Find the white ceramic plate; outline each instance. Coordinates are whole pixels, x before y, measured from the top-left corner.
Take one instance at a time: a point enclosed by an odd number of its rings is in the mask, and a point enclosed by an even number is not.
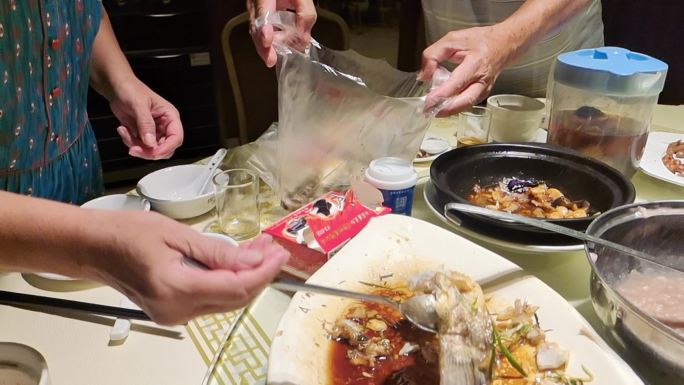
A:
[[[640,169],[646,174],[658,179],[684,187],[684,177],[678,176],[669,171],[662,162],[662,158],[669,144],[678,140],[684,140],[684,134],[660,132],[650,132],[648,138],[640,164]]]
[[[430,156],[421,158],[417,157],[414,160],[415,163],[423,163],[432,161],[442,154],[448,151],[452,148],[451,144],[444,138],[436,135],[427,134],[424,139],[421,145],[421,150],[426,146],[431,147],[436,145],[444,149]]]
[[[149,211],[150,209],[150,202],[139,196],[124,194],[113,194],[111,195],[105,195],[91,200],[81,205],[83,208],[112,210]]]
[[[617,384],[643,384],[630,368],[614,353],[570,304],[538,279],[527,275],[517,266],[492,252],[448,231],[411,217],[392,215],[373,218],[364,229],[307,281],[311,283],[353,290],[369,290],[360,281],[380,283],[382,276],[391,285],[393,281],[402,280],[419,272],[449,269],[464,272],[482,283],[487,293],[497,293],[512,301],[518,297],[540,306],[539,318],[549,340],[557,342],[570,351],[569,374],[582,375],[580,365],[585,365],[595,376],[594,385]],[[281,320],[272,343],[269,360],[268,385],[329,385],[329,351],[332,344],[323,328],[323,322],[335,322],[350,304],[349,300],[316,294],[297,293]]]
[[[501,240],[479,233],[464,226],[457,225],[450,221],[445,217],[442,209],[435,207],[429,196],[431,187],[429,183],[424,186],[423,193],[423,197],[429,210],[443,222],[448,225],[456,232],[481,241],[494,246],[505,249],[528,253],[552,253],[576,251],[580,251],[584,249],[584,244],[582,243],[567,245],[540,245],[519,243]]]
[[[72,281],[81,280],[78,278],[68,277],[63,275],[52,273],[35,273],[35,275],[45,279],[60,281]]]

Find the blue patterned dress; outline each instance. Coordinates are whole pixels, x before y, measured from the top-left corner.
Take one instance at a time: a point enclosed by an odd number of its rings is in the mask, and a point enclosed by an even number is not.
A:
[[[22,194],[79,204],[103,193],[102,170],[95,137],[89,122],[86,109],[92,45],[98,30],[103,10],[101,0],[0,0],[0,189]]]

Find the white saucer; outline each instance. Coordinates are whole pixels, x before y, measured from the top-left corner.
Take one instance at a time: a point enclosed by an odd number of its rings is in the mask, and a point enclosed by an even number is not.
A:
[[[61,281],[73,281],[82,280],[80,279],[61,275],[53,273],[34,273],[34,275],[38,276],[45,279]]]
[[[640,169],[646,174],[652,177],[677,185],[684,187],[684,177],[678,176],[669,171],[662,162],[662,156],[664,155],[669,144],[678,140],[684,140],[684,134],[660,132],[650,132],[642,158],[640,162]]]
[[[444,138],[436,135],[427,134],[423,140],[421,146],[421,150],[429,150],[438,151],[429,156],[421,158],[417,157],[414,160],[415,163],[420,163],[429,162],[435,159],[440,155],[452,149],[452,145]]]

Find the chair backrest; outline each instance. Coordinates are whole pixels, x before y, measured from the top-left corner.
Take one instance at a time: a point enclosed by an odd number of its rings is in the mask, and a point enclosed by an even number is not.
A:
[[[243,144],[256,139],[268,128],[271,123],[278,120],[278,102],[277,81],[274,68],[268,69],[256,52],[249,34],[249,18],[246,12],[233,18],[227,22],[222,32],[222,46],[231,88],[233,95],[240,135],[240,140]],[[349,29],[345,21],[338,15],[317,7],[318,19],[312,31],[312,36],[323,45],[333,49],[344,50],[349,49]]]

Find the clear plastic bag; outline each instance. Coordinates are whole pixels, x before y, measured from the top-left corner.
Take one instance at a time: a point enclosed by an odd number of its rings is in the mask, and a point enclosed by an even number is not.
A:
[[[353,51],[337,51],[326,48],[314,41],[302,52],[296,48],[301,42],[294,27],[294,13],[278,12],[256,21],[257,28],[268,22],[280,31],[275,34],[274,45],[278,56],[277,71],[279,90],[279,120],[276,131],[272,128],[256,141],[256,150],[249,163],[275,191],[286,208],[295,209],[324,192],[335,189],[342,190],[349,186],[351,176],[358,173],[373,159],[386,156],[394,156],[409,160],[414,158],[429,124],[437,109],[427,114],[423,112],[425,96],[431,88],[431,83],[418,81],[415,73],[402,72],[392,67],[385,61],[364,57]],[[434,84],[448,79],[449,72],[441,68],[433,79]]]

